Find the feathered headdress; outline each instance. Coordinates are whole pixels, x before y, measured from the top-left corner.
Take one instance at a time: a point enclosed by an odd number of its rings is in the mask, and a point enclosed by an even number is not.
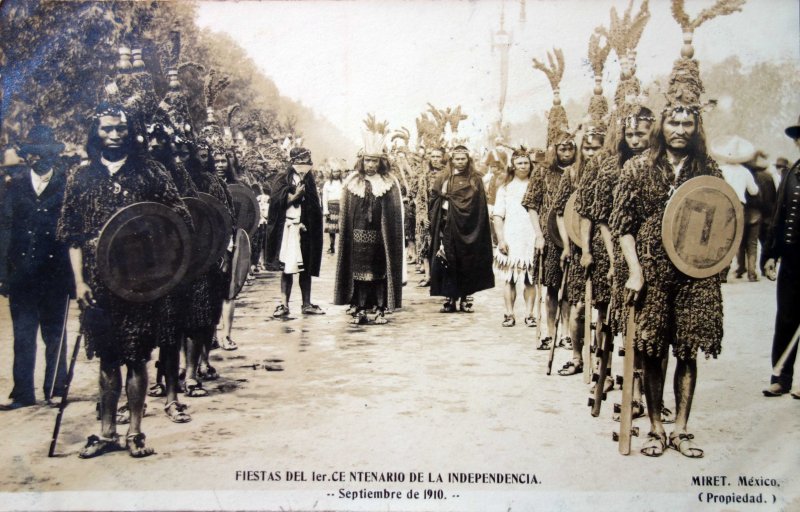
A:
[[[559,87],[564,71],[564,59],[562,50],[555,47],[552,53],[547,52],[548,66],[534,58],[533,63],[534,68],[543,72],[547,77],[553,91],[553,105],[548,114],[547,143],[548,147],[554,146],[571,137],[569,130],[568,120],[566,112],[561,103]]]
[[[588,54],[589,61],[593,69],[595,85],[593,90],[593,94],[589,104],[589,114],[594,122],[599,122],[608,114],[608,103],[606,99],[603,95],[602,82],[602,74],[606,61],[611,49],[610,43],[606,40],[606,44],[602,47],[601,42],[602,35],[597,30],[590,36]]]
[[[204,94],[207,114],[206,125],[202,131],[203,135],[211,142],[218,144],[223,143],[223,132],[214,115],[214,104],[220,92],[224,90],[229,83],[229,77],[225,75],[218,76],[216,69],[212,68],[206,76],[204,84]]]
[[[364,156],[379,157],[383,155],[383,151],[386,139],[388,135],[388,121],[378,122],[373,114],[367,114],[367,118],[363,121],[367,129],[362,134],[364,141]]]
[[[168,90],[159,105],[156,120],[165,124],[169,124],[175,129],[175,135],[185,140],[193,140],[194,134],[187,99],[180,82],[179,77],[181,42],[181,35],[179,31],[175,30],[170,32],[165,51],[160,54],[162,69],[166,70],[168,82]]]
[[[695,20],[691,20],[685,12],[683,0],[672,0],[672,13],[674,18],[682,27],[684,44],[681,50],[681,58],[675,61],[669,80],[668,89],[665,94],[667,101],[665,109],[673,111],[682,110],[698,114],[707,104],[701,103],[701,96],[704,90],[699,71],[699,62],[693,58],[694,52],[692,41],[694,31],[705,22],[719,16],[727,15],[740,11],[746,0],[717,0],[715,5],[702,11]]]

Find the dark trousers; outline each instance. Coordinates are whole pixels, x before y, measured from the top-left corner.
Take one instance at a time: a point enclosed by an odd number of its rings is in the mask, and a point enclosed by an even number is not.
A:
[[[737,278],[746,273],[749,278],[756,278],[756,262],[761,222],[744,225],[744,231],[737,256],[737,268],[736,272]]]
[[[800,317],[797,313],[797,306],[800,301],[800,247],[796,245],[788,251],[781,259],[777,283],[777,311],[772,351],[772,361],[773,367],[778,361],[789,344],[797,329],[800,324]],[[797,353],[797,345],[790,354],[779,377],[771,376],[771,383],[779,383],[786,389],[791,389],[792,383],[794,366]]]
[[[61,338],[68,298],[67,294],[34,287],[30,289],[12,290],[9,294],[9,302],[14,334],[14,359],[13,370],[14,386],[10,396],[12,400],[25,403],[35,403],[34,372],[35,368],[37,344],[37,333],[40,328],[45,346],[45,377],[43,389],[45,399],[51,398],[50,393],[54,378],[56,382],[53,395],[58,396],[62,394],[66,378],[66,338],[61,345]],[[58,359],[58,368],[55,367]],[[59,345],[61,353],[59,358]]]

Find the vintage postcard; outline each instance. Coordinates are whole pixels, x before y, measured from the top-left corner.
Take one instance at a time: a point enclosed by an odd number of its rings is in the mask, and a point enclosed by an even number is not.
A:
[[[0,510],[521,510],[800,511],[800,388],[792,379],[797,340],[799,199],[800,7],[795,0],[663,0],[111,1],[3,0],[0,4],[0,211],[0,438]]]

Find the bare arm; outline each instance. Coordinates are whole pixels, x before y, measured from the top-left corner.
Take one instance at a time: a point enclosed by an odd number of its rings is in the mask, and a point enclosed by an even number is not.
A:
[[[590,219],[583,217],[580,220],[580,234],[583,247],[580,263],[584,268],[588,268],[592,264],[591,245],[590,237],[591,239],[592,222]]]
[[[493,217],[493,221],[498,243],[498,249],[502,255],[508,255],[508,245],[504,237],[504,218],[496,215]]]
[[[629,277],[625,285],[627,290],[626,295],[626,302],[632,303],[644,285],[644,281],[640,264],[636,250],[636,241],[633,235],[627,234],[620,237],[620,244],[622,252],[629,269]]]
[[[611,231],[608,225],[604,223],[599,223],[599,227],[604,246],[608,255],[610,263],[608,277],[614,276],[614,243]]]
[[[567,234],[566,227],[563,216],[559,215],[556,219],[559,233],[563,244],[561,259],[562,263],[571,255],[569,238]]]
[[[75,281],[76,294],[79,304],[86,305],[94,302],[93,292],[85,282],[83,274],[83,254],[81,248],[70,247],[69,250],[69,257]]]
[[[529,217],[535,233],[535,249],[540,252],[544,247],[544,238],[540,223],[538,212],[536,210],[532,210],[528,209]]]

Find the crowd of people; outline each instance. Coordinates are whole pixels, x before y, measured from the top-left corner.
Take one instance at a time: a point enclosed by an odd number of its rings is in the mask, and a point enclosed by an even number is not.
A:
[[[300,286],[302,316],[327,313],[312,301],[312,281],[320,275],[324,249],[335,257],[334,305],[344,305],[353,325],[383,325],[387,314],[403,309],[403,286],[418,286],[441,298],[440,313],[476,312],[474,294],[503,283],[504,314],[497,327],[515,327],[517,290],[523,282],[522,325],[531,329],[532,346],[543,351],[565,346],[573,355],[556,373],[566,377],[595,371],[586,355],[619,335],[632,337],[637,370],[632,405],[634,417],[647,416],[651,427],[640,452],[656,458],[670,448],[691,459],[704,456],[688,426],[697,379],[697,352],[716,358],[722,349],[722,287],[729,270],[706,277],[688,276],[673,263],[662,240],[663,214],[675,190],[696,176],[725,177],[744,209],[744,232],[734,274],[756,282],[759,273],[778,282],[778,308],[772,364],[786,361],[763,394],[775,397],[790,392],[796,347],[791,345],[799,321],[791,312],[798,291],[799,167],[780,157],[775,163],[780,173],[771,177],[766,154],[739,136],[706,143],[699,69],[689,50],[674,63],[665,107],[656,113],[641,92],[635,73],[634,44],[620,58],[623,65],[611,108],[596,85],[586,116],[571,129],[559,95],[559,59],[551,59],[552,69],[536,63],[551,79],[553,98],[544,148],[512,147],[499,138],[491,151],[471,151],[466,141],[446,136],[447,126],[456,134],[461,112],[433,110],[418,120],[418,141],[413,149],[407,130],[392,133],[369,116],[363,146],[353,165],[336,158],[317,164],[300,140],[262,133],[251,140],[237,137],[215,117],[216,98],[227,82],[211,72],[205,89],[208,118],[200,130],[192,126],[177,71],[170,70],[170,89],[158,102],[143,69],[121,48],[115,83],[98,102],[88,130],[85,154],[78,160],[62,157],[63,147],[49,127],[37,124],[17,147],[23,160],[3,188],[3,226],[11,235],[0,266],[0,283],[9,298],[14,334],[14,385],[8,410],[36,404],[33,374],[38,329],[46,345],[44,397],[48,402],[63,395],[66,385],[65,319],[71,296],[81,305],[81,328],[89,356],[100,360],[99,433],[91,435],[79,455],[86,459],[125,448],[136,458],[153,454],[141,426],[146,396],[164,397],[164,413],[176,423],[192,420],[182,399],[208,395],[202,383],[219,377],[207,358],[212,349],[236,350],[232,334],[235,300],[231,284],[236,251],[238,213],[228,187],[244,183],[258,198],[260,220],[251,241],[249,272],[279,271],[281,299],[272,317],[289,319],[295,274]],[[152,300],[134,301],[118,296],[104,279],[97,253],[102,227],[121,209],[142,202],[160,203],[179,216],[191,232],[196,227],[183,199],[209,195],[225,207],[232,227],[228,249],[215,265]],[[663,403],[670,349],[674,359],[675,413]],[[159,350],[156,376],[150,380],[146,366],[154,349]],[[800,145],[800,126],[791,126],[785,132]],[[119,423],[130,425],[123,440],[116,431]],[[595,384],[608,391],[615,385],[609,378]],[[592,320],[594,337],[587,340],[585,325]],[[668,436],[664,424],[675,423]]]

